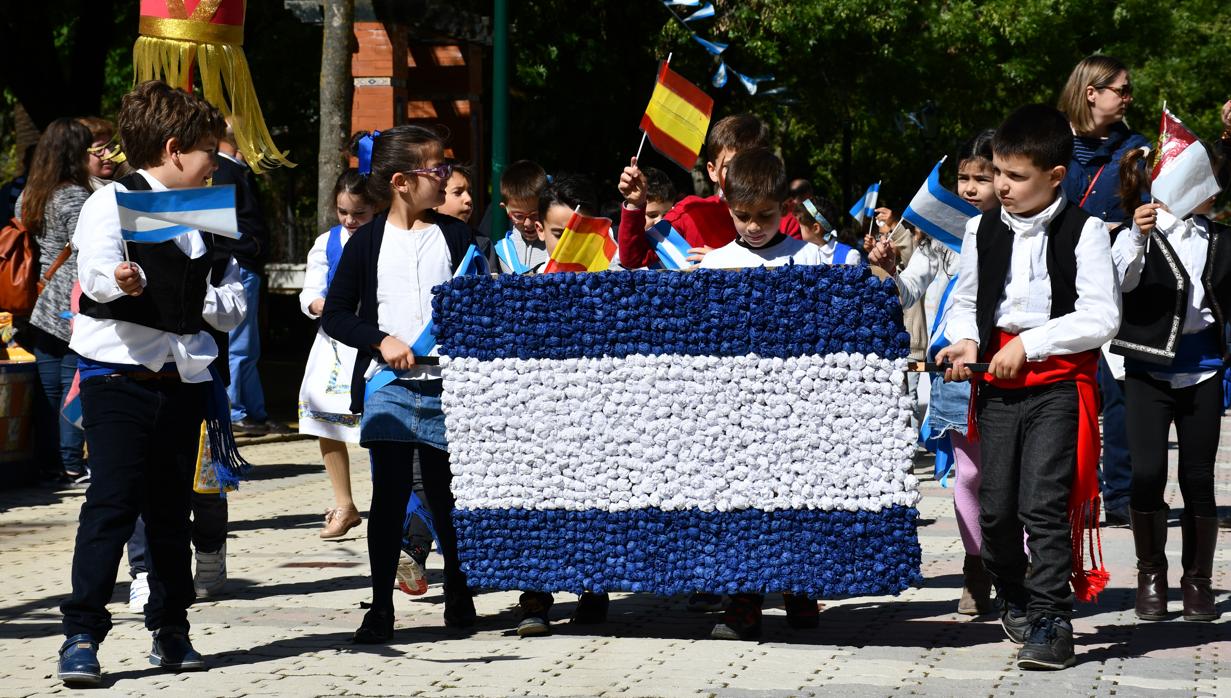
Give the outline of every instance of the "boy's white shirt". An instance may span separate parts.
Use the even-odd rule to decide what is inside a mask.
[[[698,267],[703,268],[733,268],[781,266],[791,262],[811,265],[822,264],[819,247],[797,239],[784,236],[782,241],[760,248],[751,248],[740,245],[738,239],[706,254]]]
[[[316,319],[321,316],[312,314],[309,310],[311,303],[318,299],[323,299],[327,289],[328,271],[329,266],[327,252],[327,248],[330,230],[318,236],[307,256],[303,286],[299,298],[301,311],[310,318]],[[343,248],[353,235],[347,228],[342,226],[341,233],[341,241]]]
[[[1121,303],[1119,285],[1112,259],[1110,237],[1102,220],[1092,217],[1085,222],[1076,246],[1076,299],[1074,312],[1051,319],[1051,288],[1046,264],[1047,226],[1066,204],[1064,193],[1060,191],[1055,201],[1036,216],[1025,218],[1001,210],[1001,219],[1013,233],[1011,260],[1002,295],[993,316],[994,326],[1019,335],[1028,361],[1040,361],[1054,355],[1072,354],[1098,348],[1113,338],[1118,330],[1121,316]],[[966,339],[979,341],[975,310],[979,277],[977,239],[982,214],[968,221],[963,241],[958,280],[953,291],[953,304],[945,333],[951,343]]]
[[[97,362],[138,365],[157,371],[173,360],[183,382],[198,383],[210,380],[209,365],[218,356],[218,347],[207,331],[179,335],[120,320],[94,318],[80,313],[74,317],[70,348],[80,355]],[[78,275],[83,294],[100,303],[106,303],[125,295],[114,279],[115,268],[124,261],[123,242],[115,195],[115,190],[128,191],[124,186],[113,181],[92,194],[82,208],[72,242],[78,253]],[[237,263],[232,257],[220,286],[207,285],[202,315],[205,322],[219,331],[227,332],[241,324],[246,313],[246,299]],[[192,259],[201,257],[208,251],[199,231],[192,231],[172,239],[178,248]],[[138,170],[155,191],[167,190],[166,186],[144,170]],[[136,264],[143,287],[146,282],[144,271]]]

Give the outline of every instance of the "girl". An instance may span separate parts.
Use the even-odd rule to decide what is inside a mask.
[[[472,178],[469,169],[457,164],[452,164],[453,169],[446,185],[444,202],[434,210],[440,213],[454,217],[468,224],[473,211],[472,188]]]
[[[319,534],[322,539],[340,538],[362,521],[351,493],[349,460],[346,443],[359,443],[359,417],[350,413],[350,379],[355,361],[355,350],[329,337],[322,328],[318,328],[299,393],[299,428],[301,433],[319,437],[319,446],[335,499],[335,507],[325,511],[325,525]],[[367,192],[366,180],[352,169],[344,172],[335,183],[334,196],[339,225],[318,237],[308,255],[304,286],[300,296],[301,310],[311,318],[320,319],[331,279],[336,271],[344,246],[358,229],[373,219],[379,207]]]
[[[117,177],[117,163],[112,159],[118,149],[118,143],[113,142],[115,134],[114,125],[106,119],[90,116],[92,117],[79,117],[77,121],[89,129],[92,137],[92,142],[89,148],[89,157],[88,164],[92,190],[97,190]]]
[[[1208,622],[1219,618],[1210,581],[1218,532],[1214,488],[1214,461],[1218,450],[1222,400],[1222,359],[1227,350],[1224,309],[1231,303],[1231,248],[1226,227],[1208,219],[1214,199],[1210,198],[1180,220],[1158,202],[1136,206],[1131,229],[1120,233],[1111,250],[1123,292],[1123,321],[1110,350],[1125,356],[1126,417],[1132,466],[1130,517],[1138,564],[1138,584],[1135,603],[1136,616],[1147,621],[1167,618],[1167,568],[1166,547],[1168,508],[1164,501],[1167,472],[1168,432],[1174,422],[1178,444],[1178,477],[1185,508],[1181,517],[1183,619]],[[1127,208],[1142,201],[1148,185],[1147,168],[1139,167],[1145,153],[1137,149],[1121,160],[1121,198]]]
[[[837,220],[837,213],[832,203],[823,197],[813,196],[804,199],[796,210],[796,216],[799,222],[801,238],[805,241],[820,248],[820,264],[860,264],[860,258],[858,251],[839,241],[837,231],[833,222]]]
[[[945,382],[939,374],[933,377],[927,414],[922,431],[924,440],[937,440],[938,459],[945,460],[944,451],[951,450],[950,466],[956,468],[958,476],[954,492],[954,509],[965,552],[962,592],[957,612],[964,615],[980,615],[992,611],[991,582],[980,557],[982,541],[979,520],[979,448],[966,439],[968,405],[970,398],[969,382]],[[924,298],[925,312],[932,329],[933,343],[942,336],[944,311],[940,304],[947,287],[957,273],[959,254],[924,235],[903,271],[895,276],[904,309]],[[959,150],[957,192],[964,200],[985,212],[997,208],[998,202],[993,185],[991,142],[994,131],[989,129],[979,134]],[[894,274],[897,268],[896,249],[888,241],[875,244],[869,256],[869,263],[880,265],[887,273]]]
[[[351,413],[361,414],[360,443],[370,451],[373,485],[368,527],[368,547],[372,578],[372,604],[354,638],[356,643],[381,644],[392,640],[394,622],[392,595],[405,514],[413,486],[413,458],[418,451],[424,489],[444,563],[445,625],[468,628],[476,622],[473,601],[458,559],[456,535],[450,516],[454,501],[450,488],[451,476],[441,401],[440,367],[418,365],[411,347],[425,331],[432,314],[432,287],[450,280],[475,241],[468,225],[432,210],[443,202],[451,167],[444,162],[443,142],[436,132],[417,126],[402,124],[371,138],[370,163],[360,162],[360,173],[370,169],[367,185],[371,199],[392,201],[389,211],[360,228],[346,246],[324,304],[322,323],[327,335],[357,349],[351,384]]]
[[[77,256],[69,241],[76,228],[79,214],[90,193],[89,149],[92,141],[90,129],[73,119],[63,118],[52,122],[39,140],[32,163],[27,185],[18,200],[17,211],[23,223],[40,241],[40,282],[45,286],[31,313],[28,343],[37,358],[42,394],[36,405],[36,420],[44,463],[56,463],[55,471],[71,482],[84,486],[89,480],[84,454],[84,432],[61,415],[62,398],[71,386],[78,364],[78,355],[68,347],[71,336],[69,314],[73,286],[77,278]]]

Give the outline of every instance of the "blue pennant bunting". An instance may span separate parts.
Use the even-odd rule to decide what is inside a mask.
[[[725,62],[720,61],[718,68],[714,74],[711,81],[712,85],[716,88],[721,88],[725,86],[728,80],[727,69]]]
[[[705,5],[683,20],[686,22],[690,22],[713,18],[717,14],[712,3],[706,3]]]
[[[727,49],[728,45],[720,42],[712,42],[701,37],[694,33],[691,37],[713,55],[717,56],[724,52]]]

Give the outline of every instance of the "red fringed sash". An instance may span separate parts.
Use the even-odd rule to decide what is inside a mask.
[[[1027,362],[1016,379],[995,379],[990,373],[973,375],[969,430],[972,440],[978,438],[974,406],[979,383],[983,383],[1006,389],[1016,389],[1048,385],[1064,381],[1076,382],[1078,400],[1078,423],[1076,453],[1076,467],[1069,501],[1072,553],[1072,572],[1071,581],[1076,597],[1083,602],[1094,601],[1110,580],[1103,563],[1099,528],[1100,510],[1098,468],[1100,455],[1099,396],[1096,377],[1099,355],[1098,349],[1077,354],[1054,356],[1042,362]],[[983,360],[987,361],[1017,336],[995,329],[991,339],[991,347]],[[1088,546],[1091,568],[1086,568],[1085,551]]]

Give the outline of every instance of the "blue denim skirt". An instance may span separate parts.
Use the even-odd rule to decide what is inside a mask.
[[[398,380],[381,387],[366,399],[360,425],[360,444],[365,447],[375,442],[421,443],[442,450],[447,450],[444,415],[441,402],[442,380]]]

